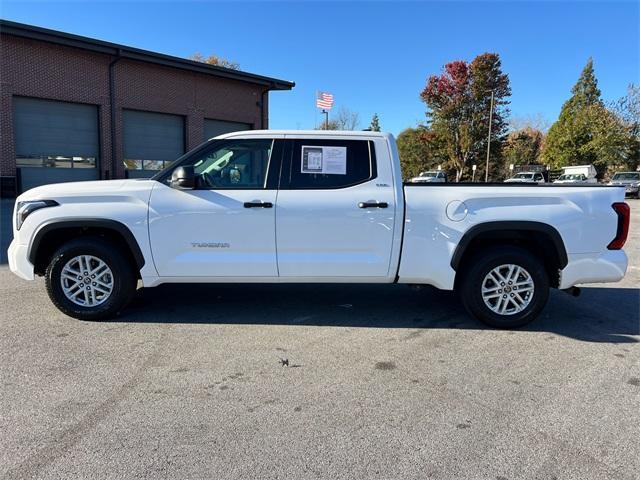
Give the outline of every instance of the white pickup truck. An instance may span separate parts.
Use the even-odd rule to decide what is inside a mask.
[[[629,229],[629,207],[624,201],[624,187],[440,183],[408,184],[403,186],[397,149],[392,135],[372,132],[288,131],[247,131],[224,135],[206,142],[148,180],[117,180],[46,185],[26,192],[17,199],[13,223],[14,239],[9,248],[10,269],[25,280],[44,274],[47,292],[55,305],[63,312],[78,319],[101,320],[119,313],[134,295],[139,280],[144,287],[177,282],[320,282],[428,284],[444,290],[457,290],[469,313],[495,327],[517,327],[534,319],[546,304],[550,287],[568,290],[580,283],[618,281],[626,274],[627,258],[622,249]]]

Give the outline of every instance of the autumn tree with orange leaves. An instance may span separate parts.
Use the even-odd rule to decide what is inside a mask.
[[[441,74],[429,77],[420,97],[427,107],[427,126],[442,147],[441,156],[447,160],[450,168],[456,171],[456,181],[460,181],[465,175],[470,176],[467,169],[473,162],[479,166],[475,176],[483,178],[488,134],[491,91],[495,94],[491,134],[492,143],[491,147],[492,159],[490,173],[494,170],[498,172],[499,166],[495,160],[499,155],[500,146],[507,131],[508,99],[511,93],[508,75],[502,72],[500,56],[494,53],[485,53],[478,56],[471,62],[461,61],[450,62],[445,65]]]

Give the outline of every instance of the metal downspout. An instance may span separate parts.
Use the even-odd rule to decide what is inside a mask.
[[[108,74],[109,78],[109,91],[110,113],[111,155],[111,167],[113,170],[112,175],[115,176],[117,171],[116,159],[117,149],[116,145],[115,118],[116,113],[115,96],[115,64],[119,62],[122,58],[120,49],[118,49],[116,57],[109,64],[109,70]],[[109,179],[109,173],[107,171],[105,176]]]

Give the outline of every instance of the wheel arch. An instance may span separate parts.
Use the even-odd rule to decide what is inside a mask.
[[[465,233],[455,249],[450,264],[457,275],[464,267],[465,261],[480,251],[483,247],[499,245],[514,245],[528,250],[542,260],[548,273],[551,286],[557,287],[559,283],[559,270],[563,269],[568,263],[568,259],[564,242],[558,230],[549,224],[533,221],[497,221],[481,223],[472,227]]]
[[[114,220],[106,219],[84,218],[85,219],[61,220],[52,220],[40,226],[31,241],[28,253],[28,259],[34,266],[35,273],[42,275],[46,269],[46,263],[54,252],[67,240],[86,235],[95,235],[104,237],[114,242],[124,249],[139,272],[145,264],[145,260],[137,240],[129,228],[122,223]]]

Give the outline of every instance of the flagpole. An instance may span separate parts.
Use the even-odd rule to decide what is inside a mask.
[[[329,109],[331,108],[333,101],[331,94],[325,94],[324,92],[316,91],[316,108],[321,108],[321,113],[325,115],[324,127],[327,131],[329,128]],[[326,101],[326,95],[332,99],[330,101]],[[328,107],[322,107],[322,105],[328,105]]]
[[[490,147],[491,137],[492,121],[494,101],[494,90],[491,90],[489,120],[488,138],[487,143],[487,153],[485,173],[485,183],[489,182],[488,181],[489,171]]]

